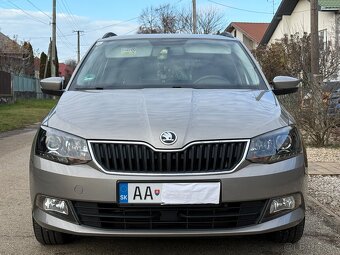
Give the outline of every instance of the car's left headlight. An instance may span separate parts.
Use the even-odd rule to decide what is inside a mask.
[[[39,131],[37,137],[35,150],[35,154],[46,159],[54,161],[65,164],[83,164],[89,162],[91,158],[87,144],[86,140],[82,138],[54,129],[48,127],[42,126]]]
[[[287,159],[295,156],[302,152],[302,143],[299,132],[295,126],[288,126],[259,136],[252,139],[251,140],[247,156],[247,160],[256,163],[273,163]]]

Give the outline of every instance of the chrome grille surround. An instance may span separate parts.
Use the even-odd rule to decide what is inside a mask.
[[[108,174],[122,175],[137,176],[158,176],[166,176],[205,175],[212,175],[230,173],[234,172],[244,161],[246,157],[249,147],[250,139],[239,139],[237,140],[218,140],[200,141],[196,141],[189,143],[185,146],[181,148],[177,149],[160,149],[156,148],[149,144],[144,142],[134,141],[123,141],[101,140],[88,140],[88,145],[93,161],[98,168],[102,171]],[[103,167],[96,157],[93,146],[95,144],[104,144],[111,145],[109,144],[118,145],[137,145],[144,146],[150,149],[154,152],[169,153],[178,152],[182,152],[194,145],[219,144],[227,144],[229,143],[244,143],[243,151],[238,162],[232,169],[216,171],[198,172],[154,172],[150,171],[144,172],[136,172],[108,170]]]

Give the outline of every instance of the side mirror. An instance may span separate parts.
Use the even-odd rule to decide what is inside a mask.
[[[63,78],[59,77],[49,77],[51,78],[47,78],[40,81],[40,84],[42,92],[46,94],[60,96],[63,94]]]
[[[273,80],[273,87],[274,87],[273,91],[275,95],[280,95],[294,93],[298,91],[298,86],[301,81],[300,79],[295,78],[287,76],[276,76]]]

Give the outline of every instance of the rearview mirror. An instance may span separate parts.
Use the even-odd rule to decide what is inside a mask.
[[[63,93],[64,92],[62,88],[63,88],[63,78],[59,77],[52,77],[41,80],[40,83],[41,89],[43,93],[51,95],[61,96]]]
[[[274,94],[279,95],[294,93],[298,91],[298,86],[301,80],[293,77],[285,76],[277,76],[273,79],[273,83],[274,91],[273,89]]]

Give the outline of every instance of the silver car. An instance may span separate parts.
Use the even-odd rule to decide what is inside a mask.
[[[298,90],[299,79],[280,76],[274,79],[271,88],[251,54],[241,42],[229,35],[148,35],[116,36],[108,34],[94,44],[79,65],[65,89],[61,78],[49,78],[41,81],[42,90],[47,94],[62,95],[58,103],[43,121],[33,143],[30,161],[30,187],[32,207],[33,226],[36,238],[41,244],[63,244],[78,235],[132,237],[190,237],[248,235],[270,233],[270,237],[279,242],[297,242],[303,234],[305,218],[305,192],[307,163],[300,134],[291,116],[280,104],[275,95],[292,93]]]

